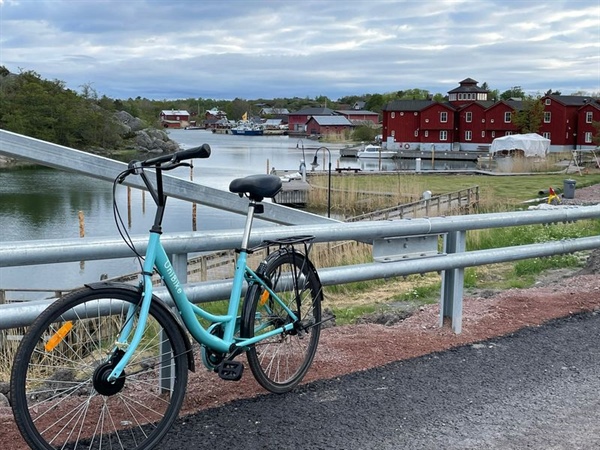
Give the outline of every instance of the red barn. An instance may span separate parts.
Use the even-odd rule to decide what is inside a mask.
[[[161,125],[165,128],[184,128],[190,124],[190,115],[188,111],[182,110],[162,110],[160,114],[160,119]]]
[[[306,123],[306,131],[309,135],[326,136],[330,138],[339,139],[347,138],[347,134],[351,132],[354,126],[346,117],[340,116],[312,116]]]

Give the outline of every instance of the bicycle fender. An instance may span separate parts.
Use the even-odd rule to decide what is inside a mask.
[[[155,295],[153,295],[152,300],[153,304],[157,307],[168,313],[175,321],[183,338],[188,358],[188,370],[195,373],[195,365],[192,346],[187,332],[179,319],[172,310],[165,302]],[[120,282],[96,282],[94,283],[85,284],[86,287],[92,290],[112,290],[110,289],[126,290],[141,296],[141,291],[138,286]]]

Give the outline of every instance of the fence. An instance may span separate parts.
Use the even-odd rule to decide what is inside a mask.
[[[600,237],[590,237],[476,251],[465,251],[466,232],[470,230],[540,224],[548,224],[600,218],[600,205],[557,209],[411,219],[261,228],[254,232],[249,245],[255,245],[266,239],[275,239],[293,235],[314,235],[316,243],[353,240],[373,243],[374,263],[322,268],[318,271],[324,286],[438,271],[442,271],[440,326],[449,317],[453,331],[459,333],[462,327],[462,305],[464,268],[481,265],[588,250],[600,247]],[[16,246],[6,242],[0,245],[0,266],[23,266],[37,264],[132,257],[129,248],[117,239],[81,239],[20,242]],[[232,249],[239,245],[242,235],[240,231],[179,234],[175,236],[164,235],[163,242],[183,283],[187,283],[187,261],[189,253],[218,251]],[[24,326],[30,323],[50,301],[45,299],[35,301],[0,305],[0,329]],[[190,300],[196,302],[220,300],[228,297],[231,286],[231,279],[186,284],[185,289]],[[136,236],[134,242],[139,251],[144,252],[146,247],[145,236]],[[171,303],[165,288],[157,288],[157,294],[167,302]],[[443,236],[443,251],[437,252],[438,236]]]
[[[458,213],[456,214],[471,212],[479,203],[479,185],[469,188],[420,200],[413,202],[387,208],[364,214],[347,219],[350,222],[354,222],[368,220],[388,220],[420,217],[427,216]]]

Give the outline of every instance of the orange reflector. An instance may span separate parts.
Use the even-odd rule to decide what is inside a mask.
[[[51,351],[63,340],[73,327],[72,321],[68,321],[56,331],[56,332],[48,341],[45,345],[45,350],[49,352]]]
[[[270,296],[269,292],[266,289],[261,295],[259,303],[260,306],[264,306],[265,304],[268,300]]]

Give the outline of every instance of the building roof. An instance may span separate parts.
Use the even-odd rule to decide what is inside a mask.
[[[477,85],[477,81],[471,78],[468,78],[460,82],[459,81],[460,86],[447,92],[450,94],[455,93],[488,93],[489,91],[478,86]]]
[[[161,114],[166,115],[185,115],[189,116],[190,115],[188,111],[184,110],[163,110],[162,109]]]
[[[432,100],[394,100],[386,104],[383,109],[385,111],[420,111],[425,108],[435,103],[437,103]]]
[[[483,101],[479,100],[481,101],[473,101],[458,107],[458,110],[463,110],[467,108],[474,106],[472,105],[477,105],[484,109],[487,109],[495,104],[495,102],[493,101]]]
[[[318,116],[331,116],[335,115],[335,111],[328,108],[324,108],[320,107],[316,108],[314,107],[305,108],[289,114],[291,115],[295,115]]]
[[[286,108],[267,107],[263,107],[260,112],[261,115],[288,115],[290,111]]]
[[[557,101],[567,106],[582,106],[585,104],[590,103],[595,101],[594,97],[582,96],[577,96],[555,95],[548,95],[544,98],[549,98]]]
[[[364,110],[356,110],[353,109],[349,110],[337,110],[334,112],[348,116],[357,115],[378,115],[378,113],[372,111]]]
[[[354,126],[346,117],[342,116],[313,116],[310,120],[315,120],[319,126]]]

